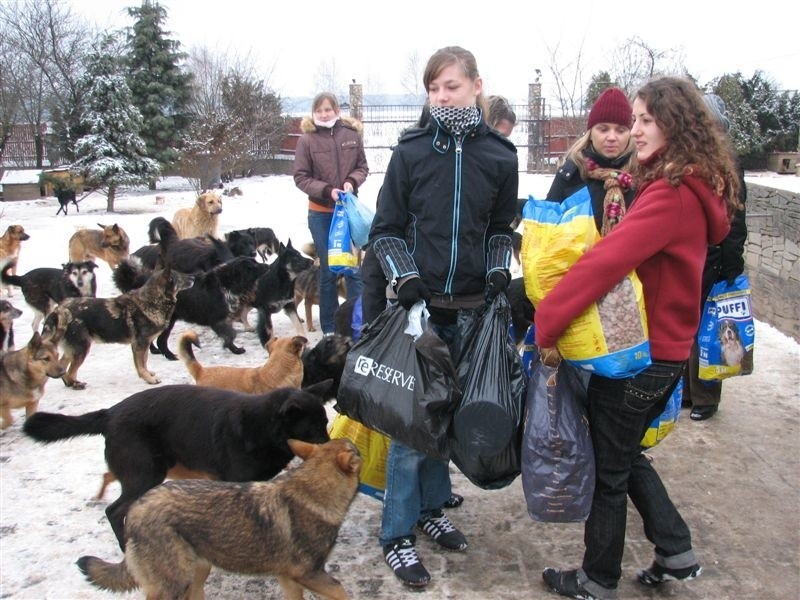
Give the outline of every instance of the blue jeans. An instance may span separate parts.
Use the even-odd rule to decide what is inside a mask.
[[[328,258],[327,253],[329,232],[332,219],[332,213],[328,213],[308,210],[308,224],[319,260],[320,274],[319,313],[320,322],[323,334],[334,333],[334,316],[339,304],[337,286],[337,274],[331,272],[328,267]],[[348,299],[354,298],[362,293],[362,283],[359,273],[345,275],[345,280]]]
[[[386,486],[384,496],[381,529],[379,541],[382,547],[401,537],[414,537],[413,532],[416,522],[429,516],[440,509],[450,497],[452,491],[450,478],[448,461],[439,460],[392,440],[386,464]],[[452,344],[456,330],[456,326],[439,326],[431,324],[432,328],[448,345]]]
[[[585,525],[584,540],[586,546],[581,570],[590,580],[607,589],[615,589],[621,574],[621,564],[625,540],[628,495],[642,518],[645,536],[654,544],[660,563],[675,569],[690,566],[697,562],[693,553],[689,528],[673,504],[653,465],[642,452],[640,442],[650,422],[662,412],[671,393],[683,373],[683,363],[655,362],[636,377],[625,379],[610,379],[594,375],[589,381],[587,409],[596,462],[596,485],[590,513]]]

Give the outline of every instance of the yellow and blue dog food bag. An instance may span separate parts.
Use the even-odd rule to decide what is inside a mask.
[[[643,290],[636,273],[632,272],[599,301],[591,305],[571,323],[557,343],[557,347],[563,358],[579,368],[611,378],[621,378],[633,376],[651,364]],[[550,292],[574,263],[601,238],[595,224],[588,188],[584,187],[561,203],[530,197],[523,209],[523,235],[521,253],[525,290],[534,307]]]

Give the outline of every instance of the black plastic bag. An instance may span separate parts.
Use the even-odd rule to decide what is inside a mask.
[[[452,461],[472,483],[485,489],[496,489],[508,486],[521,472],[521,438],[527,381],[520,356],[509,334],[510,306],[505,294],[499,294],[492,303],[473,310],[459,311],[457,338],[454,347],[457,374],[463,391],[462,399],[454,415],[450,441]]]
[[[522,453],[522,484],[529,515],[536,521],[564,523],[584,521],[590,512],[595,483],[595,465],[593,447],[585,411],[587,382],[590,375],[564,361],[556,368],[545,366],[536,355],[533,361],[533,371],[528,386]]]
[[[390,306],[362,331],[361,338],[348,353],[337,397],[337,401],[340,411],[370,428],[377,430],[405,445],[439,459],[447,459],[449,455],[447,434],[455,408],[461,396],[449,350],[446,344],[435,333],[425,326],[423,317],[424,305],[420,303],[408,311],[398,306]],[[411,334],[406,332],[410,323],[415,331]]]

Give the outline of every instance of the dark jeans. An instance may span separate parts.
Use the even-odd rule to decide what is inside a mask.
[[[670,499],[666,490],[648,458],[642,453],[640,442],[650,422],[665,408],[667,400],[683,372],[683,363],[655,362],[636,377],[625,379],[610,379],[594,375],[590,378],[588,392],[588,416],[596,460],[596,484],[591,511],[585,526],[584,542],[586,547],[582,568],[591,580],[608,589],[615,589],[621,576],[621,564],[625,539],[628,495],[642,517],[645,535],[655,546],[656,555],[667,558],[682,555],[679,560],[695,564],[689,529]]]
[[[328,257],[327,253],[329,232],[333,214],[308,210],[308,224],[319,260],[320,273],[319,316],[321,328],[324,334],[334,333],[334,316],[339,304],[337,286],[337,274],[331,272],[328,267]],[[347,295],[348,299],[354,298],[361,294],[362,286],[360,275],[356,273],[345,275]]]

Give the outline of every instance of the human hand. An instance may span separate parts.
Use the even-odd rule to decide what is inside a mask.
[[[549,367],[554,368],[558,367],[562,359],[561,355],[556,347],[551,347],[549,348],[540,348],[539,351],[541,360],[543,364]]]
[[[345,181],[343,185],[343,188],[345,192],[353,193],[354,188],[351,182],[349,181]]]
[[[490,304],[500,292],[504,292],[507,288],[509,283],[508,278],[502,271],[493,271],[490,275],[484,293],[486,302]]]
[[[414,277],[404,282],[399,288],[397,295],[398,301],[403,308],[407,310],[411,309],[418,301],[423,300],[427,303],[431,299],[431,294],[419,277]]]
[[[333,188],[330,195],[332,200],[335,202],[339,200],[339,195],[343,190],[337,188]]]

